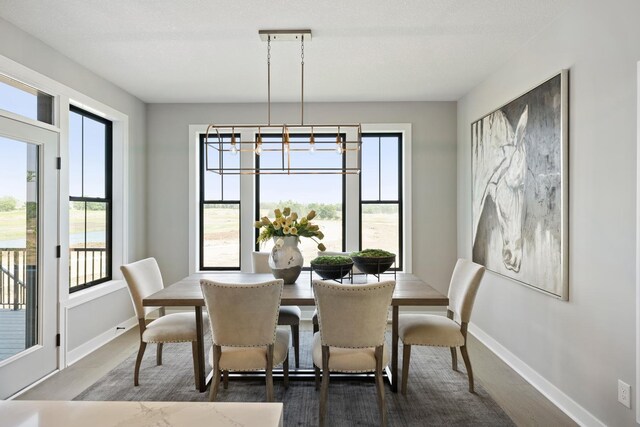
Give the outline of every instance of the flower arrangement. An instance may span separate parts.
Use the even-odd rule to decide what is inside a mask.
[[[299,237],[305,237],[310,238],[315,241],[320,252],[326,250],[325,244],[318,242],[324,238],[324,234],[319,230],[319,226],[310,222],[316,216],[316,212],[312,210],[305,216],[300,219],[296,212],[291,212],[290,207],[286,207],[281,211],[280,209],[274,209],[275,218],[272,222],[267,216],[262,217],[259,221],[255,221],[254,226],[261,230],[257,240],[258,243],[262,243],[274,237],[296,236],[299,242]]]

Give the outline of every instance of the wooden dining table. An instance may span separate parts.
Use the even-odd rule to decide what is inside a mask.
[[[203,393],[208,385],[206,380],[203,315],[202,311],[205,304],[200,285],[200,280],[204,279],[226,283],[255,283],[273,280],[273,276],[269,274],[262,274],[235,272],[217,272],[213,273],[199,273],[193,274],[143,299],[143,305],[147,307],[194,307],[195,311],[197,334],[197,353],[198,389]],[[380,281],[395,280],[396,284],[392,300],[392,348],[391,367],[387,369],[387,374],[393,393],[398,391],[398,322],[400,307],[411,306],[448,306],[448,298],[413,274],[397,273],[380,275]],[[281,305],[315,306],[315,303],[311,281],[320,278],[303,271],[295,284],[285,285],[283,291],[281,301]],[[354,275],[353,284],[360,284],[378,282],[377,278],[372,275]]]

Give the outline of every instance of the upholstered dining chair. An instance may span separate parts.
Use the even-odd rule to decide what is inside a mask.
[[[301,309],[297,306],[281,306],[280,308],[278,320],[278,325],[290,326],[294,351],[295,363],[296,368],[299,368],[299,328],[301,317]],[[269,252],[252,252],[252,264],[254,273],[271,273],[271,270],[268,264]]]
[[[457,371],[457,348],[459,347],[467,370],[470,392],[474,393],[474,384],[472,368],[467,349],[467,330],[477,291],[485,270],[483,266],[464,259],[459,259],[456,264],[451,279],[448,293],[449,303],[446,317],[438,315],[416,314],[400,314],[398,325],[399,337],[403,344],[402,393],[406,396],[411,347],[415,345],[424,346],[441,346],[450,348],[452,359],[452,369]]]
[[[350,252],[322,251],[324,252],[318,252],[318,256],[350,256]],[[317,309],[316,309],[313,314],[312,318],[313,332],[314,333],[318,332],[319,328],[318,324]],[[362,272],[354,265],[352,268],[352,274],[361,274]]]
[[[147,344],[154,342],[157,346],[156,361],[157,365],[162,365],[162,349],[164,343],[191,342],[193,358],[196,387],[198,386],[198,365],[196,339],[197,341],[195,312],[166,314],[163,307],[158,310],[161,316],[147,324],[146,316],[151,312],[159,308],[153,307],[144,307],[142,303],[144,298],[164,288],[160,270],[155,258],[148,258],[139,261],[124,265],[120,267],[126,281],[138,320],[140,333],[140,344],[134,370],[134,385],[139,386],[139,372],[141,363]]]
[[[315,280],[313,284],[315,301],[318,309],[319,332],[314,334],[312,352],[316,375],[316,389],[318,385],[320,369],[322,370],[322,381],[319,411],[320,425],[324,426],[326,418],[328,391],[330,372],[374,372],[381,425],[386,425],[386,411],[382,373],[389,360],[389,353],[384,341],[389,308],[395,286],[395,280],[363,285],[351,285]]]
[[[242,284],[221,283],[202,279],[200,283],[209,317],[212,337],[212,348],[209,354],[209,361],[213,369],[213,377],[209,400],[214,401],[217,395],[220,381],[220,374],[224,372],[237,371],[266,370],[266,401],[273,401],[273,383],[272,368],[283,363],[284,385],[288,387],[288,358],[289,330],[277,328],[279,309],[284,280],[280,279],[261,283]]]

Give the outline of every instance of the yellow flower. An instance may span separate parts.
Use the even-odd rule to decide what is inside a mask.
[[[324,235],[321,231],[317,231],[316,235],[321,241],[324,237]]]
[[[291,231],[289,226],[285,225],[283,228],[284,235],[285,234],[290,234],[290,230]]]
[[[291,213],[290,219],[293,221],[297,220],[298,216],[299,215],[295,212]]]
[[[287,220],[286,218],[285,224],[286,226],[291,227],[293,223],[293,222],[289,217]]]
[[[262,224],[266,226],[267,225],[271,224],[271,222],[268,217],[265,216],[261,218],[261,220]]]
[[[308,213],[307,218],[308,220],[312,220],[316,215],[316,212],[313,210],[312,210]]]
[[[275,209],[274,212],[276,218],[277,218],[281,217],[282,213],[281,213],[280,209]]]
[[[283,211],[284,216],[289,216],[290,212],[291,212],[290,207],[285,207]]]
[[[317,225],[312,225],[310,224],[308,228],[309,228],[309,230],[313,231],[317,231],[319,230],[319,226]]]
[[[321,243],[318,245],[318,249],[322,252],[324,252],[326,249],[325,245]]]
[[[304,217],[300,220],[300,224],[302,225],[306,225],[308,223],[308,219],[305,217]]]
[[[262,222],[263,221],[255,221],[254,223],[254,227],[259,228],[263,225]]]
[[[291,227],[290,229],[290,233],[293,235],[297,235],[297,228],[295,227]]]
[[[273,226],[275,230],[279,230],[281,227],[280,222],[278,221],[274,221]]]

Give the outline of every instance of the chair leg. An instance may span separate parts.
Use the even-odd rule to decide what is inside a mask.
[[[195,383],[196,389],[199,389],[199,373],[198,352],[197,342],[192,340],[192,356],[193,360],[194,372]]]
[[[325,421],[327,409],[328,392],[329,380],[329,346],[322,346],[322,362],[323,366],[322,371],[322,381],[320,401],[319,414],[319,423],[320,427],[322,427],[325,425]]]
[[[383,350],[383,346],[378,346],[375,351],[376,359],[376,369],[375,374],[377,397],[379,409],[380,419],[380,425],[384,427],[387,423],[385,397],[384,384],[382,376],[382,368]]]
[[[401,391],[402,395],[406,395],[407,392],[408,376],[410,361],[411,345],[403,344],[403,355],[402,378],[402,382]]]
[[[219,363],[221,355],[221,347],[214,345],[213,348],[213,377],[210,391],[209,400],[211,402],[215,401],[217,394],[220,382],[220,375],[221,373],[219,367]]]
[[[274,344],[269,344],[267,349],[266,372],[266,402],[272,402],[273,400],[273,350]]]
[[[455,347],[450,347],[451,354],[452,360],[452,368],[455,372],[456,371],[458,370],[457,365],[457,348]]]
[[[315,378],[315,389],[317,392],[320,388],[320,370],[318,367],[314,366]]]
[[[285,389],[288,389],[289,385],[289,359],[287,355],[283,363],[283,384]]]
[[[228,388],[229,370],[224,370],[222,373],[223,385],[223,389],[225,390],[229,389]]]
[[[299,325],[290,325],[291,329],[293,345],[294,349],[295,363],[296,368],[300,368],[299,361]]]
[[[138,386],[139,384],[139,372],[141,363],[147,344],[148,343],[140,341],[140,344],[138,354],[136,360],[134,371],[134,386]]]
[[[157,343],[156,352],[156,361],[157,365],[162,365],[162,357],[163,343]]]
[[[460,350],[464,361],[468,376],[469,386],[469,392],[474,393],[474,384],[473,373],[472,368],[467,350],[466,345],[460,347]]]

